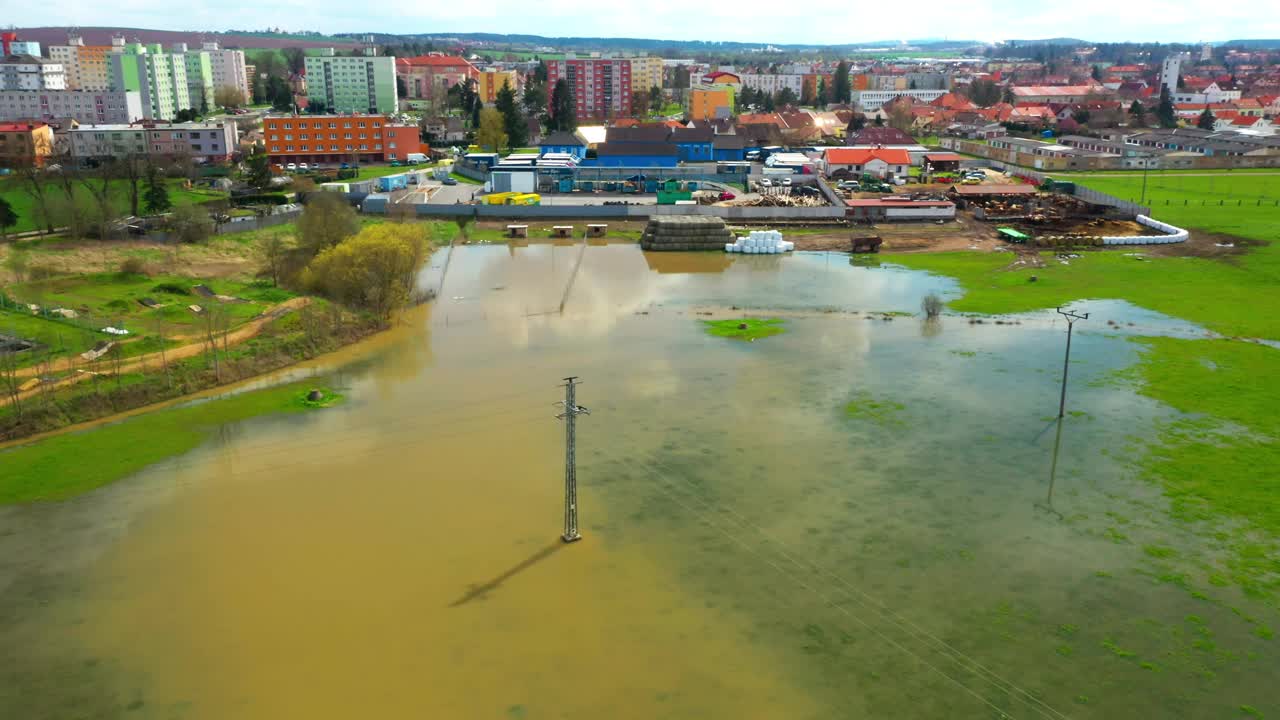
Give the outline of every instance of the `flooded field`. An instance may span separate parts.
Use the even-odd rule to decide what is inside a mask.
[[[912,318],[925,294],[956,295],[952,280],[836,254],[745,257],[642,253],[633,245],[577,246],[469,246],[435,257],[420,281],[441,291],[437,303],[409,314],[401,327],[320,367],[349,399],[344,405],[302,416],[266,417],[225,426],[206,446],[72,501],[0,508],[0,717],[7,718],[831,718],[1204,718],[1276,713],[1274,610],[1227,587],[1206,596],[1185,582],[1209,552],[1199,536],[1171,520],[1161,491],[1136,479],[1136,440],[1150,440],[1173,414],[1116,379],[1141,351],[1128,334],[1202,335],[1197,327],[1115,302],[1081,303],[1095,316],[1076,330],[1067,418],[1056,421],[1065,326],[1047,312],[987,321]],[[582,543],[560,544],[564,429],[555,417],[565,375],[581,376],[578,448]],[[786,333],[748,344],[705,334],[702,319],[748,315],[784,318]]]

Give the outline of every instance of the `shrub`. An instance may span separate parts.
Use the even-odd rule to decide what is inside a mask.
[[[140,257],[133,256],[125,259],[121,262],[119,270],[120,274],[146,274],[146,265],[144,260]]]
[[[191,295],[190,289],[184,286],[174,283],[160,283],[153,287],[153,291],[163,293],[178,295]]]
[[[927,318],[936,318],[941,314],[944,304],[940,297],[931,293],[923,298],[922,303],[922,308]]]

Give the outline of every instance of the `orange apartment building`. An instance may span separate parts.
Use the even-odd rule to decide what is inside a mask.
[[[264,118],[265,147],[270,161],[280,164],[293,162],[320,163],[404,161],[409,154],[426,152],[421,142],[417,126],[391,124],[384,115],[305,115],[271,116]]]

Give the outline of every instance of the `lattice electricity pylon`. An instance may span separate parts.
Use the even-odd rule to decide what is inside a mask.
[[[566,434],[565,484],[565,504],[564,529],[561,537],[564,542],[569,543],[582,539],[578,529],[578,520],[575,446],[576,440],[575,429],[576,417],[581,414],[590,415],[589,409],[577,405],[575,397],[576,377],[565,377],[566,398],[561,404],[566,410],[556,418],[565,420]]]

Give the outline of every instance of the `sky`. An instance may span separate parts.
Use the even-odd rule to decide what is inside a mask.
[[[630,37],[682,40],[722,40],[755,43],[838,44],[921,38],[988,40],[1076,37],[1094,41],[1198,42],[1280,37],[1280,13],[1262,10],[1268,3],[1233,0],[1209,4],[1187,0],[1073,0],[1069,3],[1030,3],[1023,0],[969,0],[963,3],[923,2],[906,6],[893,2],[839,3],[781,3],[776,0],[739,0],[731,4],[692,0],[646,0],[635,2],[569,0],[438,2],[427,0],[381,0],[373,4],[339,0],[200,0],[186,3],[163,0],[73,0],[40,7],[25,19],[16,0],[0,0],[0,5],[11,5],[4,22],[21,27],[61,25],[133,27],[170,30],[282,29],[291,31],[416,33],[435,32],[521,33],[553,36]]]

